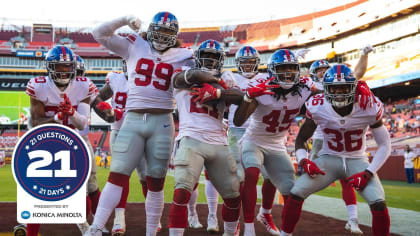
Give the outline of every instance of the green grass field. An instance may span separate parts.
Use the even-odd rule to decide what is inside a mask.
[[[0,93],[0,116],[4,115],[8,117],[13,121],[14,121],[20,118],[19,117],[20,112],[22,112],[26,115],[28,115],[30,104],[30,100],[28,94],[27,96],[25,92],[19,92],[3,91],[1,92]]]
[[[410,184],[410,185],[404,182],[394,181],[388,181],[384,180],[382,183],[384,187],[386,196],[387,205],[391,207],[411,210],[420,212],[420,183]],[[11,165],[7,165],[0,169],[0,195],[0,201],[16,201],[16,185],[12,175]],[[130,192],[128,198],[128,202],[144,202],[145,199],[141,193],[141,187],[135,172],[130,180]],[[319,195],[337,198],[341,198],[341,187],[338,180],[335,187],[329,187],[317,193]],[[174,179],[172,176],[168,175],[165,182],[165,202],[172,202]],[[109,169],[105,169],[99,166],[98,171],[98,177],[100,188],[102,189],[106,182],[109,173]],[[200,183],[199,188],[200,193],[197,201],[202,203],[206,202],[204,194],[204,185]],[[358,195],[356,200],[359,202],[365,202],[363,198]],[[263,183],[259,180],[259,184]]]

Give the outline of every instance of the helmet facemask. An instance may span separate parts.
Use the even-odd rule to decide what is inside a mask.
[[[273,81],[274,83],[279,84],[281,88],[285,89],[289,89],[293,87],[295,85],[299,83],[300,71],[299,64],[297,63],[273,63],[268,65],[268,69],[270,74],[270,76],[274,76],[275,78]]]
[[[84,62],[81,62],[77,61],[76,70],[76,76],[80,77],[84,77],[86,70],[86,66],[85,68]]]
[[[331,83],[325,83],[324,81],[324,90],[325,96],[328,102],[334,107],[341,108],[349,105],[353,103],[355,99],[356,84],[353,82]]]
[[[176,45],[178,31],[177,30],[173,28],[155,24],[156,23],[150,23],[147,33],[147,39],[152,45],[155,50],[159,51],[163,51],[167,49]]]
[[[237,59],[236,60],[236,64],[238,71],[238,73],[247,78],[251,78],[255,76],[258,72],[258,66],[260,62],[260,59],[256,57],[241,57]]]
[[[220,74],[222,68],[224,63],[224,53],[216,50],[214,49],[198,49],[196,52],[196,63],[199,68],[210,73],[214,75]]]
[[[47,60],[47,65],[48,76],[59,86],[65,86],[69,84],[71,80],[75,78],[76,76],[76,63],[74,62],[48,62]]]

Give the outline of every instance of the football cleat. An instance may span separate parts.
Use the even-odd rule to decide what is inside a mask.
[[[21,224],[14,227],[13,235],[16,236],[25,236],[27,235],[26,224]]]
[[[102,236],[102,230],[100,229],[95,225],[91,225],[87,231],[82,235],[85,236]]]
[[[89,227],[89,225],[87,221],[83,222],[85,223],[77,224],[77,226],[79,229],[82,235],[87,231],[88,231]]]
[[[217,216],[213,215],[208,215],[208,220],[207,231],[210,233],[218,233],[219,231],[218,221]]]
[[[268,232],[272,235],[280,235],[280,232],[273,222],[272,219],[272,215],[270,214],[258,214],[256,218],[257,218],[258,221],[265,225],[267,232]]]
[[[351,219],[350,218],[346,224],[345,229],[349,231],[353,234],[357,234],[359,235],[363,234],[363,233],[359,227],[358,224],[358,220],[355,218]]]
[[[188,219],[189,227],[194,229],[198,229],[203,227],[203,226],[199,221],[198,216],[196,214],[188,216]]]

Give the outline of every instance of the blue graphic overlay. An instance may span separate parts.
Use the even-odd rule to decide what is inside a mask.
[[[59,125],[44,125],[31,130],[21,138],[13,154],[13,166],[15,178],[18,184],[29,194],[38,199],[48,201],[57,201],[65,199],[71,196],[79,190],[87,179],[89,172],[90,164],[88,147],[76,132],[66,127]]]

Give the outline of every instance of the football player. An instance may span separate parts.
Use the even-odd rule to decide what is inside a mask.
[[[106,83],[103,88],[100,89],[98,94],[91,106],[92,106],[97,114],[106,121],[111,123],[110,147],[112,151],[116,137],[124,119],[125,113],[124,111],[127,99],[128,90],[127,77],[127,70],[126,63],[123,59],[122,63],[123,73],[117,72],[109,72],[106,77]],[[125,208],[129,191],[129,182],[127,182],[123,189],[120,201],[115,209],[115,213],[114,224],[111,232],[112,236],[117,236],[124,235],[126,230],[125,217]],[[142,158],[136,169],[143,191],[142,191],[145,199],[147,195],[147,187],[145,179],[145,158]],[[105,101],[112,98],[111,105]]]
[[[76,68],[76,55],[67,47],[58,45],[53,47],[46,55],[46,65],[48,76],[42,76],[31,79],[27,85],[26,92],[30,97],[31,125],[34,127],[41,124],[54,123],[62,124],[78,130],[81,135],[89,146],[89,150],[93,157],[93,150],[87,135],[88,134],[84,132],[88,126],[88,120],[90,109],[89,105],[92,98],[96,96],[97,90],[96,86],[88,78],[82,77],[77,77]],[[97,182],[96,171],[96,160],[92,158],[91,163],[92,167],[87,186],[87,193],[90,195],[87,198],[87,210],[89,212],[91,203],[100,193]],[[39,224],[27,224],[27,236],[37,236],[39,229]],[[79,228],[83,234],[87,230],[89,225],[85,222],[84,224],[78,224]]]
[[[282,235],[291,235],[299,219],[303,202],[309,195],[326,187],[338,179],[346,179],[347,184],[354,187],[370,206],[372,214],[372,227],[373,235],[389,235],[390,220],[385,201],[384,190],[376,173],[388,158],[391,148],[389,133],[382,123],[382,118],[384,110],[382,103],[376,98],[372,106],[368,106],[364,109],[357,105],[357,81],[350,68],[342,64],[338,64],[327,70],[324,76],[323,85],[325,94],[314,95],[305,104],[307,109],[305,122],[301,128],[296,140],[296,155],[306,174],[301,176],[290,191],[290,195],[283,210]],[[305,142],[310,138],[319,125],[323,133],[323,145],[318,157],[313,161],[309,160]],[[370,127],[378,149],[370,164],[365,152],[366,146],[366,131]]]
[[[198,182],[202,168],[205,166],[209,178],[224,200],[222,215],[224,222],[224,235],[234,235],[236,230],[239,217],[240,207],[239,178],[238,180],[235,160],[227,145],[227,139],[224,133],[223,114],[226,107],[226,102],[239,104],[243,96],[242,91],[231,89],[235,83],[231,71],[221,72],[225,55],[220,43],[214,40],[207,40],[200,44],[196,52],[196,68],[183,68],[182,72],[175,75],[174,80],[175,94],[180,120],[180,131],[176,139],[179,144],[174,160],[175,172],[175,190],[172,204],[170,209],[169,218],[170,236],[183,235],[184,231],[188,224],[187,219],[187,204],[194,186]],[[213,87],[211,83],[223,86],[224,90]],[[205,101],[218,99],[206,105]],[[190,89],[194,90],[192,94]]]
[[[94,38],[104,46],[123,58],[127,62],[128,80],[128,94],[125,109],[127,113],[113,145],[111,171],[100,200],[97,212],[90,230],[86,235],[100,235],[100,229],[102,229],[113,210],[118,204],[121,198],[123,188],[127,183],[132,172],[138,165],[141,159],[145,157],[147,165],[146,170],[147,195],[145,204],[146,216],[146,236],[156,235],[164,204],[163,186],[173,146],[174,131],[174,123],[172,113],[174,107],[173,94],[173,87],[171,81],[174,70],[182,66],[194,64],[192,50],[179,47],[180,43],[177,38],[179,28],[177,18],[169,12],[159,12],[153,18],[146,33],[141,35],[134,33],[124,38],[114,33],[118,28],[127,25],[135,31],[139,31],[141,23],[139,19],[133,16],[123,17],[104,23],[97,27],[93,31]]]
[[[350,186],[341,178],[340,181],[342,188],[342,197],[346,205],[347,211],[348,211],[349,219],[344,228],[353,233],[358,234],[363,234],[359,227],[358,223],[357,204],[355,190]],[[323,90],[322,81],[325,73],[330,67],[328,61],[324,60],[317,60],[311,64],[310,69],[310,74],[317,88],[318,89]],[[368,54],[373,51],[372,45],[366,45],[361,51],[361,57],[355,68],[355,78],[359,80],[362,78],[367,68]],[[312,145],[310,159],[313,160],[318,157],[318,153],[321,149],[323,141],[323,133],[319,126],[314,133],[313,138],[313,143]]]
[[[286,49],[281,49],[274,52],[269,61],[268,66],[268,71],[271,78],[263,80],[267,83],[273,83],[279,85],[279,88],[272,89],[274,95],[266,95],[251,99],[246,97],[239,106],[235,113],[233,121],[236,126],[242,126],[250,116],[250,123],[245,133],[241,139],[241,148],[242,160],[245,170],[245,178],[242,197],[245,223],[244,235],[255,235],[254,220],[255,208],[257,196],[256,187],[261,167],[264,166],[269,178],[286,200],[295,179],[294,173],[295,171],[291,159],[287,153],[285,144],[287,137],[287,132],[294,119],[299,113],[301,107],[310,96],[313,90],[313,81],[309,78],[300,78],[299,69],[299,64],[293,53]],[[278,235],[279,231],[271,231],[272,234]]]
[[[251,86],[253,82],[264,81],[268,78],[268,74],[258,72],[258,67],[260,63],[260,54],[256,49],[250,46],[242,46],[236,53],[235,57],[236,67],[239,72],[234,74],[235,81],[237,85],[242,91],[246,91],[247,88]],[[271,182],[266,173],[264,166],[262,166],[261,173],[264,178],[264,181],[262,187],[262,202],[257,219],[259,222],[263,223],[269,233],[277,236],[280,232],[273,222],[271,212],[276,192],[276,187]],[[238,142],[242,137],[249,125],[249,119],[241,126],[235,126],[233,122],[235,112],[238,106],[233,103],[229,108],[228,120],[229,128],[228,133],[229,147],[234,155],[237,164],[238,174],[241,182],[241,186],[243,186],[244,176],[244,170],[241,161],[240,146]],[[247,217],[244,222],[248,223],[253,222],[253,220]],[[250,215],[248,212],[246,215]]]

